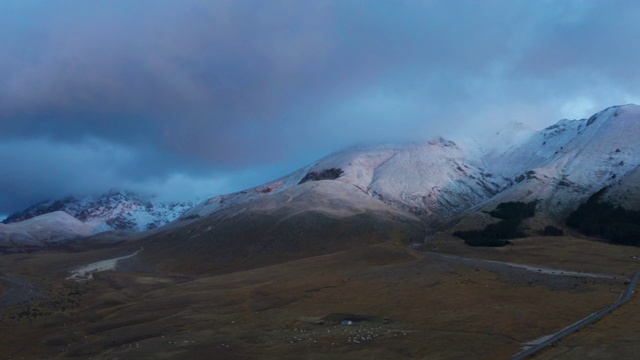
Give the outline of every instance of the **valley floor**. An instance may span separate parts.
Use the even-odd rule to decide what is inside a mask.
[[[524,343],[555,332],[613,303],[626,288],[625,280],[640,267],[640,261],[633,258],[640,250],[569,237],[523,239],[503,248],[470,248],[460,241],[444,236],[416,250],[394,243],[380,244],[253,269],[212,276],[190,276],[160,272],[130,257],[118,271],[96,272],[91,280],[78,281],[67,279],[72,269],[97,261],[126,256],[141,248],[138,244],[109,249],[75,252],[46,252],[0,256],[0,291],[6,295],[23,285],[34,291],[17,304],[6,298],[0,308],[0,358],[46,359],[59,357],[105,359],[121,358],[176,359],[218,358],[223,359],[329,359],[359,358],[394,359],[507,359],[520,351]],[[639,352],[636,335],[640,329],[639,299],[635,297],[630,302],[599,321],[570,336],[533,358],[545,359],[575,359],[598,353],[597,358],[631,358]],[[575,273],[555,274],[549,269],[561,269]]]

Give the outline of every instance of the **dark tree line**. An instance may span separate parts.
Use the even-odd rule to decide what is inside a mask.
[[[562,236],[564,235],[564,231],[561,229],[554,226],[549,225],[547,226],[546,226],[542,232],[541,232],[543,236]]]
[[[535,216],[535,209],[538,201],[532,201],[527,203],[521,202],[508,202],[499,204],[496,208],[488,213],[493,217],[498,218],[503,220],[496,223],[487,225],[483,230],[455,231],[452,235],[462,238],[467,245],[476,246],[504,246],[511,243],[508,239],[520,238],[526,235],[519,230],[520,224],[524,219]]]
[[[577,208],[567,219],[567,225],[577,230],[586,235],[600,237],[616,244],[633,245],[640,246],[640,212],[638,211],[624,209],[623,207],[602,200],[602,197],[608,188],[603,188],[594,194],[584,203]]]
[[[507,202],[499,204],[495,209],[488,213],[493,217],[505,220],[521,220],[535,216],[535,211],[538,201],[533,201],[526,203],[517,201],[519,202]]]

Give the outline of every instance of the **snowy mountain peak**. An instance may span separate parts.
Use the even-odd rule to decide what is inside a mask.
[[[538,199],[545,199],[541,205],[551,216],[560,218],[595,192],[606,186],[612,187],[612,193],[618,194],[618,200],[632,198],[637,199],[640,194],[635,190],[630,190],[632,175],[636,173],[640,163],[640,142],[640,107],[636,105],[612,106],[586,119],[578,120],[563,120],[538,132],[521,145],[511,149],[487,162],[487,170],[513,181],[513,185],[505,189],[493,202],[516,200],[528,201]]]
[[[3,221],[4,224],[24,221],[37,216],[57,211],[63,211],[93,227],[95,232],[111,230],[139,231],[148,230],[165,224],[177,218],[185,211],[195,204],[188,202],[178,202],[172,203],[149,200],[130,192],[113,191],[98,196],[70,197],[59,200],[43,202],[32,206],[20,212],[12,214]]]
[[[183,218],[192,218],[204,216],[233,205],[247,203],[279,193],[312,179],[319,181],[332,180],[353,186],[363,193],[399,209],[411,212],[433,223],[439,223],[446,220],[451,215],[488,198],[500,190],[503,186],[477,166],[466,150],[458,146],[455,142],[440,137],[421,143],[354,148],[332,154],[311,165],[282,178],[255,188],[228,195],[215,197],[200,205],[186,212]]]

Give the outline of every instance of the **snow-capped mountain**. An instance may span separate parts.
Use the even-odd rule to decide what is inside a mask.
[[[630,208],[638,208],[640,197],[636,182],[640,161],[640,106],[634,105],[609,107],[587,119],[569,121],[563,120],[535,134],[522,144],[488,161],[485,168],[496,175],[513,180],[514,184],[499,194],[493,202],[499,202],[509,200],[542,200],[542,209],[547,211],[552,217],[562,217],[595,192],[606,186],[610,186],[609,198]]]
[[[133,194],[114,192],[105,195],[45,202],[8,217],[5,222],[16,222],[55,211],[64,211],[90,227],[94,233],[106,230],[145,230],[161,226],[179,217],[180,222],[166,232],[177,231],[179,236],[169,237],[173,251],[176,239],[183,241],[196,238],[206,241],[234,234],[229,240],[230,244],[242,237],[248,227],[260,242],[265,235],[275,231],[282,239],[290,236],[309,237],[309,224],[314,224],[317,214],[321,214],[338,229],[343,225],[335,219],[364,219],[381,227],[411,229],[410,233],[424,225],[430,229],[471,212],[491,209],[504,201],[538,201],[539,213],[554,221],[560,221],[591,195],[605,186],[610,187],[605,197],[630,209],[640,209],[640,105],[625,105],[608,108],[584,120],[562,120],[536,133],[517,123],[487,139],[485,145],[476,140],[458,144],[442,138],[419,143],[352,148],[332,154],[290,174],[257,187],[234,193],[214,197],[196,206],[191,203],[162,203],[143,199]],[[189,231],[182,231],[183,226],[193,226]],[[207,224],[191,225],[199,222],[201,218]]]
[[[480,167],[481,162],[469,156],[467,151],[453,142],[440,138],[424,143],[358,148],[335,153],[315,163],[277,180],[255,188],[232,194],[215,197],[185,213],[182,218],[205,216],[228,206],[251,201],[283,191],[314,178],[330,179],[351,185],[366,194],[398,209],[407,211],[419,216],[430,223],[440,223],[447,220],[452,216],[493,196],[504,188],[507,183],[504,179],[495,178]]]
[[[94,227],[80,221],[63,211],[54,211],[54,212],[43,214],[21,222],[8,224],[0,224],[0,253],[20,251],[29,251],[38,249],[44,246],[66,241],[72,239],[91,235],[94,231]]]
[[[231,194],[214,197],[186,212],[182,218],[203,217],[233,205],[249,203],[286,190],[306,181],[330,179],[354,186],[362,192],[395,208],[413,213],[431,225],[445,222],[468,211],[491,207],[503,201],[542,199],[541,209],[552,217],[560,217],[573,209],[593,193],[605,186],[611,186],[610,196],[640,206],[640,194],[636,179],[640,178],[640,105],[625,105],[608,108],[587,119],[577,120],[563,120],[538,132],[532,131],[521,124],[516,123],[483,144],[472,143],[465,145],[439,138],[424,143],[357,148],[335,153],[289,175],[255,188]]]
[[[23,221],[41,215],[57,211],[63,211],[92,227],[96,233],[111,230],[140,231],[152,229],[163,225],[177,218],[194,204],[190,202],[162,202],[146,199],[130,192],[119,192],[114,191],[99,196],[69,197],[61,200],[47,201],[34,205],[20,212],[15,213],[7,217],[3,222],[5,224]]]

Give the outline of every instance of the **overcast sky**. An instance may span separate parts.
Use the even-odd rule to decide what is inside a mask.
[[[61,1],[0,0],[0,214],[7,214],[43,199],[122,188],[159,194],[169,199],[216,195],[257,185],[292,171],[331,152],[357,144],[425,140],[440,135],[454,137],[493,131],[512,121],[520,121],[540,129],[562,118],[584,118],[608,106],[640,101],[640,1],[451,0],[435,1],[407,0],[324,0],[159,0]]]

